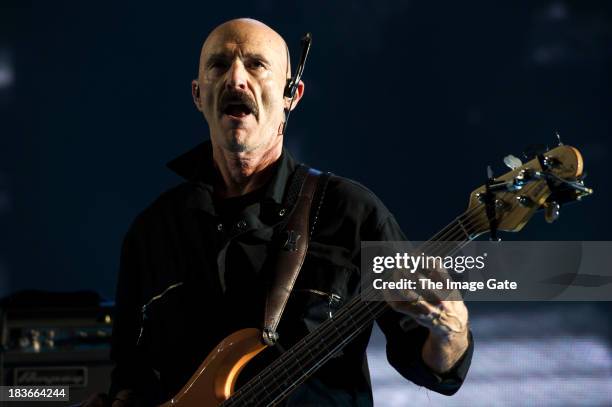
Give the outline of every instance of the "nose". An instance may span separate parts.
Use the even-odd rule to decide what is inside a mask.
[[[248,74],[244,65],[239,59],[236,59],[229,68],[228,72],[228,76],[226,86],[230,90],[234,89],[246,90],[247,86],[247,80]]]

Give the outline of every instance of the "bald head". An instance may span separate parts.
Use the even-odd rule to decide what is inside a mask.
[[[267,25],[252,19],[242,18],[229,21],[215,28],[209,35],[204,43],[201,51],[198,78],[192,82],[192,92],[196,106],[203,114],[209,126],[213,148],[233,153],[258,155],[270,150],[279,155],[282,148],[282,135],[285,118],[285,110],[295,108],[303,94],[304,84],[300,81],[293,104],[290,98],[284,97],[284,90],[290,75],[289,56],[286,44],[282,37]]]
[[[202,64],[206,62],[206,57],[217,52],[216,45],[220,43],[228,43],[243,44],[248,41],[259,43],[277,56],[281,64],[280,68],[289,79],[291,70],[289,52],[288,46],[283,38],[277,32],[267,25],[257,20],[249,18],[238,18],[223,23],[213,29],[206,39],[201,50],[199,75],[202,71]]]

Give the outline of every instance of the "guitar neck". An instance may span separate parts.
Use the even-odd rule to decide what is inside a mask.
[[[334,315],[284,353],[258,375],[241,388],[221,405],[226,406],[237,406],[251,403],[259,405],[273,405],[280,402],[346,345],[372,324],[371,323],[386,311],[388,305],[382,301],[368,301],[363,298],[374,298],[374,289],[370,287],[347,303]],[[471,225],[470,218],[467,212],[458,217],[422,246],[427,246],[428,253],[434,253],[438,255],[447,255],[457,250],[475,237],[478,225]],[[453,244],[439,243],[452,241]]]

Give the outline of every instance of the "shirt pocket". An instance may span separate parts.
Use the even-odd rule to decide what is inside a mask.
[[[327,258],[309,253],[300,272],[291,296],[290,305],[293,312],[303,324],[307,332],[311,332],[326,320],[332,318],[351,295],[351,283],[356,274],[349,264],[343,264],[339,262],[332,262]]]

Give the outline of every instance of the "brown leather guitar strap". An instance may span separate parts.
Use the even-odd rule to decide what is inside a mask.
[[[285,202],[285,210],[291,205],[290,212],[280,234],[280,246],[272,269],[273,273],[268,286],[265,307],[263,331],[263,341],[269,345],[274,345],[279,336],[276,331],[288,299],[303,263],[308,249],[310,237],[316,223],[319,210],[323,200],[325,190],[330,174],[321,172],[301,165],[295,171],[287,192]],[[313,204],[316,194],[317,202],[313,209]]]

